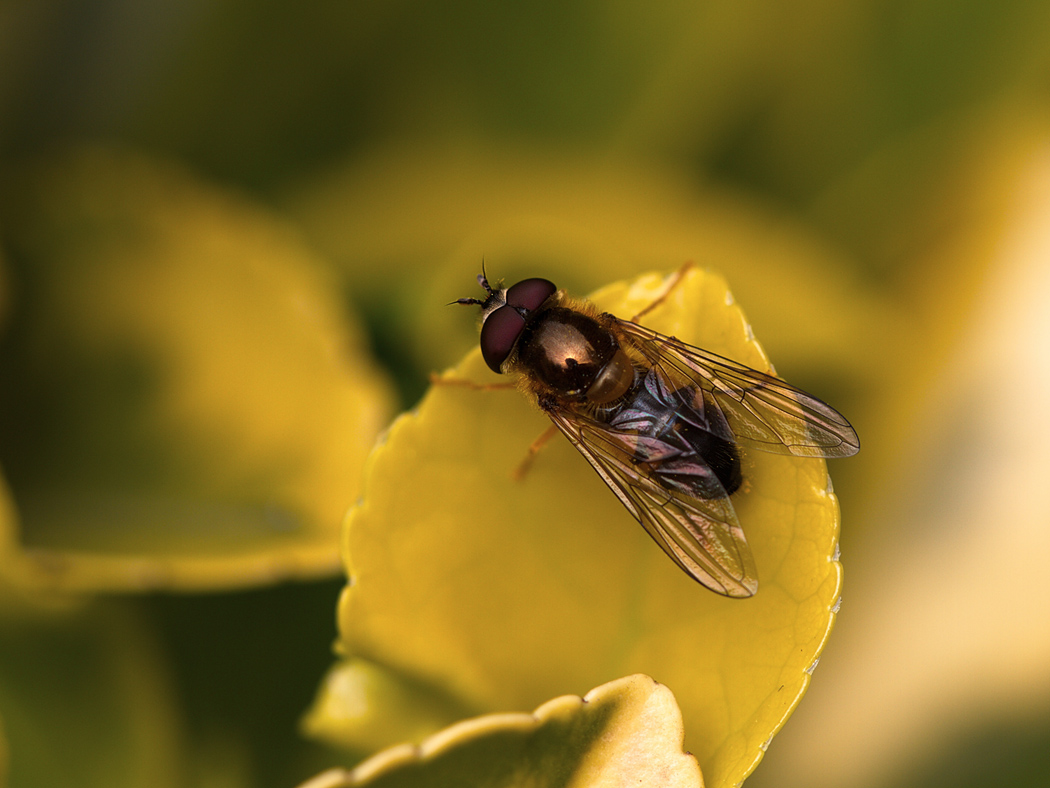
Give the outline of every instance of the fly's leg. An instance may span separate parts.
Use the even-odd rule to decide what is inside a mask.
[[[663,303],[674,289],[678,286],[686,274],[694,265],[693,261],[688,261],[679,268],[671,277],[664,292],[642,310],[636,314],[631,318],[630,322],[638,323],[641,318]]]
[[[477,391],[492,391],[517,388],[516,382],[480,383],[467,379],[441,375],[437,373],[431,373],[430,378],[431,385],[452,385],[464,387]],[[512,473],[512,478],[516,481],[522,481],[527,474],[535,457],[557,430],[553,425],[546,430],[529,446],[526,455]]]
[[[470,380],[432,372],[429,376],[429,382],[433,385],[451,385],[464,387],[479,391],[493,391],[511,389],[517,388],[516,383],[512,381],[495,383],[480,383]]]
[[[535,457],[556,432],[556,427],[552,424],[548,429],[543,432],[528,448],[526,456],[517,467],[512,474],[512,478],[516,481],[523,481],[529,470]]]

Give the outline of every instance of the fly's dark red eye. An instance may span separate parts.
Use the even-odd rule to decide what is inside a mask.
[[[519,282],[508,289],[506,296],[506,301],[508,305],[525,309],[531,311],[538,309],[541,304],[557,290],[556,286],[548,280],[540,278],[530,278]]]
[[[514,307],[505,305],[495,310],[485,319],[480,336],[480,345],[484,359],[490,368],[497,373],[501,372],[501,364],[509,355],[524,326],[525,320]]]
[[[522,312],[528,313],[536,310],[557,290],[556,286],[548,280],[540,278],[530,278],[519,282],[507,290],[505,304],[489,314],[485,319],[481,332],[480,344],[484,359],[490,368],[500,374],[502,364],[509,355],[524,326],[526,317]]]

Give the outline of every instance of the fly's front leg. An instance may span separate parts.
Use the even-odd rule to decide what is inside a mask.
[[[652,302],[630,319],[630,322],[638,323],[641,318],[663,303],[674,289],[680,284],[686,274],[694,265],[693,261],[688,261],[679,268],[671,277],[663,293]]]
[[[493,391],[518,388],[516,382],[481,383],[463,378],[457,378],[450,375],[443,375],[436,373],[431,373],[429,378],[432,385],[448,385],[459,386],[477,391]],[[516,481],[522,481],[528,473],[534,458],[555,433],[557,429],[552,425],[530,445],[524,458],[512,473],[512,478]]]
[[[429,378],[429,382],[433,385],[450,385],[463,387],[478,391],[493,391],[511,389],[517,388],[517,384],[512,381],[506,381],[495,383],[481,383],[467,379],[436,373],[430,373]]]

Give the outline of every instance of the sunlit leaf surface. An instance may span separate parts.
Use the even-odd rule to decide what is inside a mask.
[[[685,718],[686,748],[697,757],[710,786],[732,785],[748,774],[801,695],[833,621],[842,573],[836,558],[839,513],[823,461],[751,453],[745,459],[746,486],[733,499],[756,559],[760,586],[755,598],[735,601],[715,595],[685,576],[649,539],[572,447],[558,438],[540,454],[523,483],[510,478],[530,443],[545,429],[548,421],[514,390],[483,391],[449,383],[433,387],[416,412],[399,418],[371,459],[362,503],[351,513],[345,538],[350,579],[340,607],[341,646],[347,654],[404,674],[407,681],[440,687],[477,712],[529,709],[547,697],[596,685],[618,676],[642,671],[673,689]],[[665,303],[645,317],[646,325],[762,369],[767,363],[720,276],[694,269]],[[652,275],[606,288],[594,296],[595,304],[618,315],[633,315],[664,290],[664,278]],[[449,376],[488,383],[498,381],[474,351]],[[358,747],[368,739],[366,730],[355,732],[342,721],[343,742]]]
[[[584,697],[564,696],[548,701],[531,714],[513,713],[494,714],[461,722],[424,741],[420,746],[404,745],[391,748],[350,771],[333,770],[317,777],[299,788],[351,788],[358,785],[388,788],[423,786],[434,788],[461,786],[560,788],[643,785],[671,788],[701,788],[702,782],[695,759],[682,751],[682,718],[671,691],[643,675],[632,675],[598,687]]]

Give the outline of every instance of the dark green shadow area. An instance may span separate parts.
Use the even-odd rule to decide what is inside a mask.
[[[1050,785],[1050,709],[1041,715],[1008,724],[977,727],[956,739],[953,743],[925,762],[920,769],[899,776],[885,783],[881,788],[988,788],[993,785],[1002,788],[1045,788]]]
[[[144,601],[170,661],[173,685],[182,704],[192,750],[205,755],[204,771],[211,755],[222,761],[222,747],[228,747],[234,758],[244,759],[234,765],[247,771],[248,783],[255,788],[287,788],[348,759],[343,755],[302,738],[297,726],[332,659],[331,647],[335,637],[335,605],[344,581],[336,579],[309,584],[288,585],[252,591],[205,595],[157,595]]]

